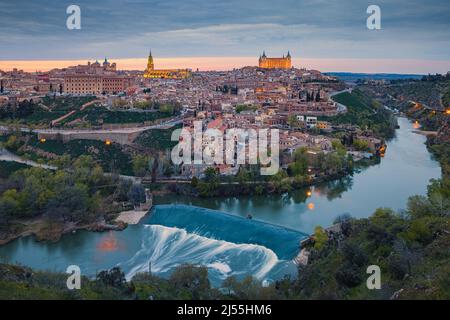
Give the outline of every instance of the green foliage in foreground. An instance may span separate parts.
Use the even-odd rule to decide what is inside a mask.
[[[379,102],[371,98],[356,88],[352,93],[344,92],[333,96],[333,100],[347,107],[347,112],[334,117],[328,117],[327,120],[334,124],[355,124],[364,129],[370,129],[378,136],[385,138],[393,137],[397,123],[392,113],[384,108]]]
[[[78,139],[65,142],[61,140],[48,140],[44,143],[40,142],[36,134],[24,134],[15,132],[14,134],[2,137],[4,142],[0,138],[0,146],[4,146],[8,150],[24,158],[32,160],[41,163],[48,163],[59,167],[70,160],[75,159],[83,155],[89,155],[100,165],[105,172],[116,173],[127,175],[134,175],[131,166],[132,157],[130,153],[125,151],[124,147],[116,143],[112,143],[107,146],[103,141]]]
[[[133,175],[133,171],[131,169],[131,155],[123,151],[122,147],[118,144],[114,143],[107,145],[102,141],[94,140],[71,140],[66,142],[55,140],[48,140],[44,143],[39,142],[36,135],[34,136],[28,141],[28,145],[34,148],[60,156],[68,155],[71,159],[75,159],[83,155],[88,155],[92,157],[94,161],[98,162],[105,172],[117,172],[124,175]],[[29,155],[33,160],[37,160],[38,155],[34,154]]]
[[[177,125],[169,129],[158,129],[148,130],[140,134],[135,141],[138,144],[153,151],[161,151],[172,150],[178,143],[178,141],[172,141],[171,139],[173,131],[181,128],[181,125]]]
[[[67,275],[45,272],[35,272],[27,268],[8,265],[0,265],[0,299],[208,299],[389,299],[393,297],[400,299],[450,299],[450,234],[449,230],[450,214],[450,180],[432,180],[428,188],[427,196],[414,196],[410,198],[405,212],[397,213],[390,209],[380,208],[369,218],[356,220],[349,217],[343,217],[337,221],[341,226],[341,233],[330,237],[318,228],[318,243],[309,249],[311,253],[308,265],[299,269],[299,277],[295,280],[287,278],[275,282],[267,286],[262,286],[260,282],[250,277],[239,280],[233,277],[226,279],[220,289],[211,287],[205,266],[180,265],[167,280],[145,273],[136,275],[131,282],[126,282],[123,272],[117,268],[99,273],[95,279],[82,278],[82,290],[69,291],[65,286]],[[378,265],[381,269],[381,290],[368,290],[366,286],[366,270],[368,265]]]
[[[102,107],[94,106],[74,114],[63,121],[62,123],[66,124],[77,119],[82,119],[86,121],[91,125],[110,124],[138,123],[151,122],[159,119],[170,118],[178,113],[169,108],[156,111],[148,112],[126,111],[112,111]]]
[[[13,174],[14,172],[24,169],[29,167],[25,164],[23,164],[15,162],[4,161],[0,161],[0,179],[3,178],[7,178]]]
[[[33,219],[49,223],[48,231],[54,233],[57,224],[72,223],[90,223],[104,219],[108,221],[111,214],[114,215],[118,209],[114,202],[125,202],[130,200],[129,192],[132,188],[131,182],[123,180],[113,175],[105,175],[101,167],[93,161],[91,156],[81,156],[62,169],[54,171],[36,167],[18,170],[5,179],[0,181],[0,240],[13,233],[13,227],[16,222],[26,219]]]
[[[13,122],[18,123],[38,125],[48,125],[50,121],[54,120],[66,114],[72,110],[78,110],[82,105],[96,99],[94,96],[82,97],[49,97],[47,96],[42,99],[42,103],[37,103],[32,100],[28,101],[26,100],[22,102],[17,106],[12,106],[6,105],[0,112],[0,120],[9,123]]]
[[[111,184],[111,179],[103,175],[103,170],[93,162],[92,158],[85,156],[75,160],[69,170],[59,170],[55,172],[39,168],[31,168],[17,171],[8,178],[5,182],[0,184],[0,223],[7,224],[16,219],[25,218],[31,218],[44,215],[55,221],[91,221],[103,212],[101,204],[102,194],[97,187],[106,184]]]

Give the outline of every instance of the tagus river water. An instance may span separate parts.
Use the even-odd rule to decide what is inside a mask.
[[[386,155],[378,165],[372,166],[346,178],[279,196],[244,197],[203,199],[168,196],[155,199],[157,204],[150,214],[138,225],[130,226],[124,231],[97,233],[82,231],[64,236],[58,243],[35,242],[31,237],[18,239],[0,248],[0,258],[2,262],[18,263],[38,269],[64,272],[69,265],[78,265],[84,275],[94,276],[98,271],[120,265],[129,280],[136,272],[147,272],[150,268],[155,275],[168,276],[175,266],[184,263],[207,265],[212,283],[218,286],[227,276],[234,275],[240,278],[250,274],[262,280],[279,278],[286,274],[295,274],[296,268],[292,261],[299,249],[298,244],[317,225],[328,226],[341,214],[348,213],[355,217],[368,217],[377,207],[405,208],[408,196],[416,194],[425,194],[429,179],[440,177],[440,168],[438,163],[432,159],[425,146],[425,137],[413,132],[413,127],[407,119],[399,118],[400,129],[396,131],[396,137],[389,142]],[[249,214],[253,215],[253,220],[244,219]],[[306,196],[309,190],[312,196]]]

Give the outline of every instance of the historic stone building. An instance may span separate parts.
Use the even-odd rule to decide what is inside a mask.
[[[147,66],[144,73],[144,78],[155,78],[180,79],[187,78],[191,76],[191,71],[188,69],[155,69],[152,55],[151,50],[148,57],[148,61]]]
[[[88,74],[69,74],[64,76],[64,92],[72,94],[79,94],[84,95],[95,94],[93,95],[102,94],[116,94],[125,91],[131,84],[131,78],[125,76],[109,74],[102,74],[98,75]]]
[[[268,58],[265,53],[264,51],[262,55],[261,57],[260,55],[259,62],[259,67],[262,68],[273,69],[277,68],[282,69],[288,69],[292,67],[291,58],[289,51],[288,52],[286,58],[283,54],[283,57],[279,58]]]
[[[132,85],[132,80],[130,77],[118,74],[116,63],[111,63],[105,58],[104,62],[101,64],[97,61],[93,63],[88,62],[86,65],[80,65],[68,67],[64,71],[64,83],[63,88],[65,93],[85,95],[112,94],[116,94],[124,91]]]

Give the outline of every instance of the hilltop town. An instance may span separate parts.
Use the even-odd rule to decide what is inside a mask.
[[[304,180],[349,173],[354,162],[384,155],[384,139],[396,126],[384,108],[354,92],[342,82],[319,71],[292,67],[290,52],[278,58],[268,57],[265,52],[259,57],[258,65],[225,71],[194,71],[187,69],[157,69],[151,51],[144,71],[121,71],[107,59],[45,72],[1,71],[0,118],[6,146],[14,145],[9,139],[14,136],[15,146],[9,150],[25,158],[47,162],[56,160],[66,153],[74,157],[87,152],[107,171],[151,179],[151,181],[186,180],[205,177],[205,172],[211,165],[187,164],[173,165],[168,156],[175,143],[171,139],[171,132],[179,127],[192,132],[194,121],[201,121],[204,129],[217,129],[223,133],[229,129],[279,129],[280,168],[293,179],[299,175]],[[218,163],[212,166],[219,177],[236,176],[247,166]],[[68,142],[82,144],[79,155],[67,149]],[[109,157],[103,156],[105,147],[109,154],[118,153]],[[31,138],[24,133],[28,131],[32,134]],[[354,111],[362,105],[363,110]]]

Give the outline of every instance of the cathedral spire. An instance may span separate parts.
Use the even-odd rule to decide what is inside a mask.
[[[154,70],[154,64],[152,55],[151,50],[150,48],[148,59],[147,65],[146,72],[150,72],[148,71]]]

